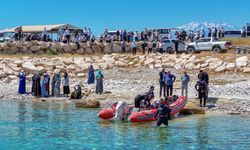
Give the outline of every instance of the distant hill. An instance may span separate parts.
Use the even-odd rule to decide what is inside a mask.
[[[224,27],[225,30],[239,30],[239,28],[230,24],[226,23],[210,22],[204,22],[200,23],[196,22],[192,22],[178,27],[176,28],[181,28],[179,29],[187,31],[193,30],[194,31],[205,30],[205,31],[209,28],[215,27],[219,28],[217,27]]]

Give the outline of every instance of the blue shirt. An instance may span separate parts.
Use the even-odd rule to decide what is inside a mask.
[[[181,77],[181,81],[183,85],[187,85],[189,83],[190,79],[189,75],[182,75]]]
[[[165,84],[167,85],[171,85],[175,82],[176,78],[174,75],[170,74],[165,74],[164,81],[165,79]]]

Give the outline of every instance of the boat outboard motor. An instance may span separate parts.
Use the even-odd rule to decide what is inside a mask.
[[[82,97],[82,93],[80,85],[76,85],[74,88],[74,90],[71,94],[71,98],[74,99],[81,99]]]
[[[114,120],[119,120],[123,121],[128,119],[127,118],[129,114],[129,106],[126,102],[120,101],[119,101],[116,106],[116,111],[115,115]]]

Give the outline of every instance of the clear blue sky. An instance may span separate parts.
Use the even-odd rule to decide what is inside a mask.
[[[50,24],[69,23],[81,27],[90,27],[95,34],[100,33],[106,28],[113,30],[118,29],[141,30],[145,27],[173,27],[192,22],[201,22],[205,21],[226,22],[240,27],[244,25],[248,22],[250,22],[250,0],[1,0],[0,29],[21,25]]]

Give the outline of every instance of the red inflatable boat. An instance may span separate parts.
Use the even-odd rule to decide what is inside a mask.
[[[128,118],[128,120],[134,123],[135,122],[142,122],[153,121],[154,119],[154,117],[157,111],[157,109],[150,109],[152,110],[148,110],[137,112],[133,112]],[[184,107],[187,102],[187,101],[186,97],[182,96],[179,96],[178,99],[171,104],[170,103],[171,115],[172,116],[181,111]],[[115,115],[115,113],[116,109],[114,104],[112,107],[113,108],[107,108],[102,110],[98,113],[98,117],[102,119],[112,119]],[[134,106],[130,106],[131,108]]]

